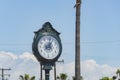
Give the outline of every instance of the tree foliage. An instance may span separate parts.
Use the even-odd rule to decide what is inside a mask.
[[[60,76],[61,80],[66,80],[67,78],[68,77],[66,73],[61,73]]]
[[[112,78],[106,77],[101,78],[103,79],[99,79],[102,80],[112,80]]]
[[[120,69],[117,69],[116,73],[118,77],[119,76],[120,78]]]
[[[22,75],[19,76],[19,79],[22,80],[35,80],[35,76],[30,77],[29,74],[25,74],[24,76]]]
[[[74,75],[72,78],[74,80],[76,80]],[[80,79],[83,80],[83,78],[84,77],[80,76]]]
[[[58,78],[56,79],[63,80],[67,80],[67,76],[68,77],[66,73],[60,73],[60,75],[56,77]]]

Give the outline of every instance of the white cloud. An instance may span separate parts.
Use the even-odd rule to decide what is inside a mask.
[[[95,62],[97,61],[90,59],[92,60],[86,60],[81,62],[81,72],[84,79],[85,80],[98,80],[103,77],[106,76],[111,77],[116,74],[115,73],[115,72],[117,68],[112,67],[106,64],[100,65]],[[59,65],[57,71],[58,69],[58,73],[60,73],[64,72],[68,74],[70,76],[68,78],[71,80],[73,75],[74,75],[74,68],[75,70],[74,64],[76,63],[72,62],[70,63],[62,65],[64,66],[60,65],[62,66]]]
[[[39,64],[35,58],[32,53],[26,52],[22,53],[24,54],[19,55],[13,54],[15,53],[1,51],[0,54],[0,67],[9,68],[13,69],[9,72],[10,71],[6,71],[7,74],[7,72],[11,73],[11,75],[10,80],[17,80],[19,79],[19,75],[27,73],[31,75],[31,76],[34,75],[36,76],[36,80],[38,80],[40,75],[40,69],[39,71],[40,67]],[[84,79],[85,80],[98,80],[102,77],[104,76],[108,76],[112,77],[114,75],[117,68],[112,67],[106,64],[101,65],[96,63],[96,61],[94,60],[86,60],[81,62],[81,67],[82,75]],[[73,79],[71,79],[74,74],[74,62],[70,62],[72,63],[58,64],[57,65],[57,76],[60,73],[66,73],[68,74],[68,78],[71,80]],[[55,77],[53,75],[53,70],[51,70],[51,75],[52,73],[51,78]]]
[[[112,67],[106,64],[100,65],[95,62],[95,60],[85,60],[87,61],[83,61],[82,64],[82,74],[85,80],[98,80],[102,77],[107,76],[112,77],[114,75],[117,68]]]
[[[31,54],[28,52],[24,52],[23,54],[19,56],[19,58],[26,59],[32,59],[33,61],[37,61],[33,54]]]
[[[5,73],[11,73],[11,75],[10,80],[18,80],[19,76],[19,75],[27,73],[30,73],[28,74],[39,76],[39,73],[36,72],[39,72],[39,64],[32,54],[28,52],[26,52],[20,55],[15,55],[14,53],[2,51],[0,53],[0,68],[11,68],[11,71],[5,71]]]
[[[3,58],[7,58],[5,57],[13,59],[17,59],[17,56],[14,54],[10,52],[1,51],[0,53],[0,57]]]

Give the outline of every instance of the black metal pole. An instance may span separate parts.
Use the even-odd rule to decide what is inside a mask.
[[[2,80],[4,80],[4,69],[2,67]]]
[[[49,72],[50,70],[49,69],[45,69],[45,80],[49,80]]]
[[[54,65],[54,80],[56,80],[56,62]]]
[[[40,77],[40,80],[42,80],[42,64],[40,62],[40,68],[41,66],[40,73],[41,71],[40,75],[41,73]]]

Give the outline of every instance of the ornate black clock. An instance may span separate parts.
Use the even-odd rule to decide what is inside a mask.
[[[42,28],[35,32],[35,35],[33,41],[32,47],[33,53],[39,62],[43,65],[44,65],[45,70],[47,71],[51,69],[50,66],[53,66],[60,56],[62,51],[62,46],[60,36],[59,38],[60,33],[55,30],[49,22],[45,22],[47,23],[43,24]],[[49,80],[48,78],[47,80]]]
[[[49,62],[54,63],[60,56],[62,51],[62,47],[61,42],[59,35],[60,33],[58,32],[54,29],[53,29],[52,25],[48,22],[46,22],[41,29],[39,29],[36,33],[35,31],[35,36],[33,41],[33,45],[32,46],[33,52],[35,56],[38,60],[39,61],[43,63],[48,62],[46,63],[51,63]]]

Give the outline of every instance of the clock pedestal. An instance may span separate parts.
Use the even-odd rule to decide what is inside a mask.
[[[45,80],[49,80],[49,73],[52,68],[52,66],[50,65],[44,65],[43,69],[45,70]]]

